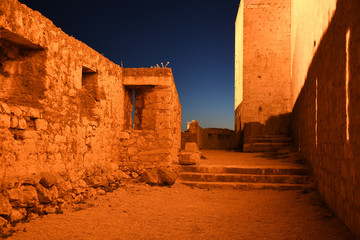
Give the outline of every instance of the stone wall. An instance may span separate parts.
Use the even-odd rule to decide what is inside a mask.
[[[183,132],[182,133],[181,145],[183,150],[187,142],[195,142],[200,149],[235,149],[239,148],[240,142],[240,135],[233,130],[216,128],[202,128],[198,125],[198,121],[192,121],[188,126],[188,130]]]
[[[293,0],[292,43],[292,62],[293,94],[296,101],[293,111],[292,133],[296,143],[301,151],[312,167],[318,183],[318,189],[332,211],[360,238],[360,179],[359,175],[360,163],[359,157],[360,134],[360,107],[359,102],[360,90],[360,54],[359,50],[360,36],[359,24],[360,18],[360,2],[355,0],[329,1]]]
[[[235,131],[238,132],[244,127],[241,124],[241,104],[243,100],[243,50],[244,52],[243,45],[243,32],[244,24],[243,20],[244,14],[244,4],[242,0],[239,7],[235,24],[235,67],[234,65],[235,73],[235,85],[234,90],[235,102],[234,107],[235,105]]]
[[[128,95],[131,100],[127,108],[127,119],[131,118],[130,115],[132,108],[132,97],[135,96],[135,105],[134,126],[126,125],[127,133],[122,137],[123,149],[121,154],[122,158],[122,164],[128,166],[135,166],[143,168],[153,167],[154,163],[159,164],[178,163],[178,150],[180,149],[181,139],[181,108],[171,71],[168,69],[159,69],[153,68],[151,69],[123,69],[124,85]]]
[[[70,192],[77,186],[97,185],[94,176],[103,177],[110,181],[117,173],[117,179],[125,174],[136,176],[146,168],[177,163],[181,140],[181,109],[171,70],[167,69],[123,69],[83,43],[67,35],[39,13],[14,0],[5,0],[0,2],[0,167],[0,190],[7,198],[9,189],[15,188],[19,190],[21,186],[30,185],[37,188],[42,175],[48,173],[57,174],[67,185]],[[133,97],[135,90],[135,117],[132,121]],[[25,184],[29,177],[36,179],[29,184]]]
[[[235,61],[236,91],[235,95],[236,123],[242,127],[236,127],[237,130],[243,129],[244,123],[251,122],[259,122],[265,124],[269,118],[279,118],[280,123],[282,120],[281,115],[291,112],[291,66],[290,62],[291,42],[290,34],[291,32],[291,1],[285,0],[245,0],[241,1],[239,13],[236,23],[236,40]],[[279,133],[276,125],[268,128],[267,130],[272,133]],[[243,90],[243,95],[237,92]]]

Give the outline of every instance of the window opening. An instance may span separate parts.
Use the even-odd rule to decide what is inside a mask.
[[[132,92],[132,110],[131,114],[132,126],[133,131],[135,127],[135,97],[136,99],[135,89],[133,89]]]

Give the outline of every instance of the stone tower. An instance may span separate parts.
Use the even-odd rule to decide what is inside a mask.
[[[240,4],[236,22],[235,53],[235,128],[237,132],[243,130],[245,123],[255,122],[259,122],[265,125],[265,131],[274,134],[287,134],[289,130],[289,114],[291,111],[291,7],[291,1],[287,0],[243,0]]]

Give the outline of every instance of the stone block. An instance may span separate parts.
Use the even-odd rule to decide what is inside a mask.
[[[2,113],[3,112],[7,114],[11,114],[11,111],[9,107],[6,103],[1,103],[0,105],[2,109]]]
[[[28,126],[26,120],[24,118],[20,118],[18,124],[18,129],[22,129],[23,130],[27,129]]]
[[[181,152],[179,158],[179,164],[182,165],[195,165],[199,164],[200,158],[200,154],[195,152]]]
[[[27,130],[29,131],[24,131],[23,133],[23,137],[24,139],[28,139],[29,141],[29,138],[31,142],[31,140],[33,141],[37,140],[39,137],[39,133],[37,131],[31,130],[32,131]]]
[[[14,116],[11,117],[10,127],[13,128],[17,128],[18,126],[18,122],[19,124],[18,118]]]
[[[30,117],[39,119],[41,117],[40,113],[40,109],[34,108],[28,108],[27,111],[29,117],[30,115]]]
[[[12,114],[17,117],[21,117],[23,113],[21,109],[20,108],[15,106],[11,106],[10,109]]]
[[[36,130],[40,131],[43,130],[47,130],[48,124],[46,120],[42,119],[36,119],[35,122]]]
[[[196,143],[194,142],[186,142],[185,145],[185,151],[191,152],[195,152],[199,151],[199,149]]]
[[[8,115],[0,114],[0,127],[10,128],[11,124],[10,116]]]

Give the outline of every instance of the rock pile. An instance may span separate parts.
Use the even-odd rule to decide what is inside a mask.
[[[169,186],[173,185],[178,177],[179,173],[178,169],[165,166],[160,166],[158,167],[157,167],[146,170],[141,174],[140,179],[141,181],[154,186]]]
[[[40,216],[57,213],[61,213],[65,210],[75,209],[78,204],[84,203],[89,199],[116,189],[120,186],[122,180],[130,178],[129,175],[119,170],[111,171],[100,167],[96,167],[91,170],[84,171],[81,177],[74,173],[72,174],[67,173],[63,175],[56,173],[44,172],[40,174],[34,174],[14,180],[5,180],[0,183],[0,237],[6,237],[10,235],[14,232],[13,227],[19,222],[24,222],[38,218]]]

